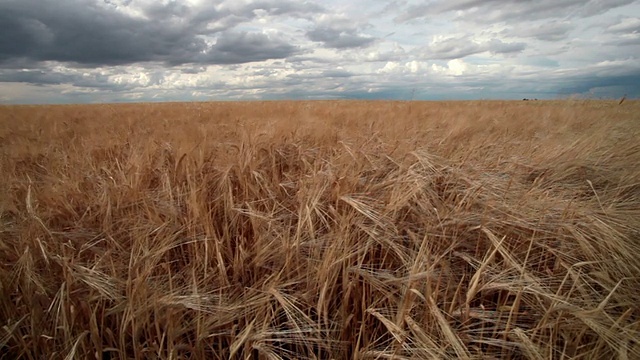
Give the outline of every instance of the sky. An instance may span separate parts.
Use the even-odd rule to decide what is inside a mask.
[[[338,0],[314,1],[275,0],[202,1],[198,0],[0,0],[0,104],[239,100],[320,99],[374,99],[413,100],[557,98],[577,97],[600,98],[640,97],[640,0],[424,0],[420,1]]]

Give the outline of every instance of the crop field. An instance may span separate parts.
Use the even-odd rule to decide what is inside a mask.
[[[529,359],[640,359],[640,101],[563,100],[551,101],[388,102],[384,101],[242,102],[30,106],[0,106],[0,359]]]

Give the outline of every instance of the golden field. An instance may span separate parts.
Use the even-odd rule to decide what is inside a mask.
[[[0,349],[1,359],[447,359],[640,359],[640,101],[566,101],[390,102],[324,101],[313,102],[187,103],[0,107]]]

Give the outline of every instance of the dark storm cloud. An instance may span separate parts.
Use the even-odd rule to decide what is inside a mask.
[[[52,73],[48,71],[38,70],[17,71],[15,70],[0,70],[0,82],[16,82],[29,83],[37,85],[55,85],[77,80],[75,77],[57,73]]]
[[[307,32],[307,36],[310,40],[323,43],[324,47],[340,49],[364,47],[372,43],[375,39],[367,36],[359,35],[353,30],[343,30],[326,27],[321,26]]]
[[[561,94],[583,94],[592,93],[604,95],[615,94],[626,94],[631,97],[640,97],[640,72],[623,75],[600,76],[596,75],[583,75],[565,78],[557,91]]]
[[[184,58],[184,54],[200,51],[206,47],[203,41],[193,36],[187,27],[160,21],[149,21],[129,17],[110,8],[102,8],[94,2],[71,0],[55,2],[45,2],[29,0],[3,2],[0,6],[0,22],[3,28],[0,32],[0,60],[22,57],[38,61],[48,61],[71,62],[90,65],[116,65],[133,63],[143,61],[169,61],[176,58]]]
[[[235,64],[273,59],[281,59],[298,53],[298,48],[280,39],[274,38],[262,33],[233,32],[229,32],[221,35],[215,45],[211,47],[199,62],[217,64]]]
[[[512,22],[516,20],[533,20],[547,18],[588,17],[604,13],[611,9],[632,3],[635,0],[609,0],[605,1],[599,0],[566,0],[562,1],[554,0],[523,1],[517,0],[441,0],[433,2],[426,1],[421,4],[411,5],[396,18],[397,22],[402,22],[418,18],[429,17],[448,12],[465,11],[459,18],[479,23],[501,21]]]
[[[470,36],[454,37],[437,41],[425,47],[421,51],[426,58],[433,59],[450,59],[463,58],[475,54],[485,52],[489,52],[493,54],[505,54],[518,53],[522,51],[526,48],[526,44],[518,42],[516,43],[507,43],[497,39],[493,39],[489,41],[477,43],[471,40]]]
[[[306,32],[306,35],[309,40],[322,43],[324,47],[337,49],[354,48],[359,48],[366,47],[372,44],[377,39],[360,33],[358,27],[348,20],[343,18],[321,18],[316,24],[314,28]]]
[[[196,9],[172,1],[165,5],[153,4],[144,8],[145,18],[129,16],[117,10],[115,6],[101,5],[95,1],[79,0],[44,1],[38,0],[10,0],[0,2],[0,63],[15,62],[17,58],[33,62],[44,61],[53,61],[74,63],[82,65],[122,65],[140,62],[161,62],[173,65],[191,63],[224,64],[257,61],[273,58],[285,58],[295,52],[293,47],[284,45],[282,41],[265,35],[228,32],[222,32],[253,16],[253,11],[257,8],[269,7],[272,2],[267,1],[233,10],[217,10],[211,6]],[[298,13],[314,11],[321,11],[319,7],[285,2],[268,10],[275,14]],[[218,43],[211,48],[202,36],[218,32]],[[236,42],[234,47],[229,46],[231,40]],[[229,35],[231,39],[226,41],[223,37]]]
[[[75,87],[81,87],[105,90],[110,91],[120,91],[134,88],[137,84],[118,84],[111,82],[108,76],[94,73],[89,75],[85,75],[74,73],[64,73],[48,70],[0,70],[0,82],[15,83],[27,83],[39,86],[69,84],[74,84]],[[160,78],[153,82],[159,82]]]

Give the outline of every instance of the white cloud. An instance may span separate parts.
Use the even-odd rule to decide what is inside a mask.
[[[455,59],[447,62],[447,66],[451,75],[455,75],[458,76],[463,74],[467,71],[468,67],[468,66],[463,60],[459,59]]]
[[[625,17],[617,23],[607,27],[607,30],[611,32],[616,33],[636,34],[640,32],[640,18],[634,17]]]

